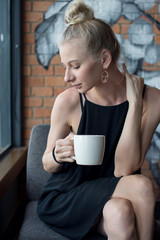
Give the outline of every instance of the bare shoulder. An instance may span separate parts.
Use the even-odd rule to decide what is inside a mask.
[[[152,87],[147,85],[146,88],[146,93],[148,94],[155,95],[152,97],[160,98],[160,90],[158,88]]]
[[[79,103],[79,94],[76,89],[72,88],[68,88],[70,89],[67,89],[57,96],[55,103],[53,107],[53,111],[54,109],[63,112],[61,111],[65,112],[68,111],[68,113],[72,111]]]
[[[157,101],[155,102],[160,103],[160,90],[154,87],[148,86],[146,86],[145,95],[145,100],[147,100],[147,102],[155,103],[153,102]]]
[[[146,88],[144,98],[144,110],[150,113],[151,114],[152,114],[160,120],[160,90],[158,89],[147,85]]]

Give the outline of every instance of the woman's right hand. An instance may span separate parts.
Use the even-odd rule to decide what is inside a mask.
[[[123,64],[122,67],[123,67],[124,75],[126,79],[126,90],[127,100],[128,100],[130,104],[137,104],[142,107],[142,94],[144,86],[144,79],[139,76],[134,75],[129,73],[127,69],[125,64]]]
[[[55,151],[54,153],[57,161],[61,163],[66,162],[75,162],[75,160],[70,156],[74,156],[74,139],[73,141],[74,134],[71,132],[66,138],[57,140],[56,143],[55,147]]]

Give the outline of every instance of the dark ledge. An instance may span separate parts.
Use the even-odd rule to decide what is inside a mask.
[[[0,162],[0,200],[2,197],[13,182],[20,173],[24,167],[26,163],[27,153],[27,147],[22,147],[18,148],[13,148]]]

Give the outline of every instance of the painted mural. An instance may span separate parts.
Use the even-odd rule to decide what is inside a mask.
[[[117,34],[116,35],[119,41],[121,48],[121,55],[119,63],[119,67],[125,60],[129,72],[134,73],[144,78],[146,84],[160,89],[160,71],[147,71],[143,69],[143,63],[144,61],[149,64],[153,64],[160,63],[160,46],[154,40],[153,25],[160,31],[160,23],[149,14],[146,11],[152,8],[157,4],[157,0],[84,0],[84,2],[93,8],[95,12],[95,17],[103,19],[109,23],[112,26],[117,23],[122,15],[127,20],[131,22],[130,26],[128,29],[128,38],[124,39],[123,35]],[[57,43],[59,38],[65,27],[64,18],[64,12],[68,7],[72,0],[58,0],[51,5],[44,15],[44,21],[38,25],[35,32],[36,40],[36,53],[38,61],[44,68],[48,69],[51,59],[58,54],[58,47]],[[147,157],[150,162],[157,164],[160,159],[160,123],[153,137],[150,148],[147,154]],[[158,1],[158,9],[160,15],[160,2]],[[160,170],[156,174],[160,175]]]

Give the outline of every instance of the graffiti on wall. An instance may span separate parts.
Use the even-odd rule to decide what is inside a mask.
[[[130,25],[128,29],[128,38],[124,39],[123,35],[117,33],[116,35],[121,47],[121,55],[119,63],[120,65],[125,60],[129,72],[134,73],[144,78],[146,84],[160,89],[160,71],[147,71],[143,69],[143,63],[154,64],[160,62],[160,45],[154,41],[154,36],[153,25],[160,32],[160,23],[146,12],[157,4],[159,13],[160,15],[160,4],[155,0],[84,0],[84,2],[93,8],[95,13],[95,18],[100,18],[108,22],[112,26],[117,23],[121,16],[130,21]],[[35,32],[36,40],[36,53],[38,61],[44,68],[48,69],[51,59],[58,54],[58,39],[66,26],[64,20],[64,14],[72,0],[58,0],[51,5],[44,15],[44,21],[38,25]],[[148,159],[156,161],[160,160],[160,123],[153,137],[150,148],[147,154]]]

